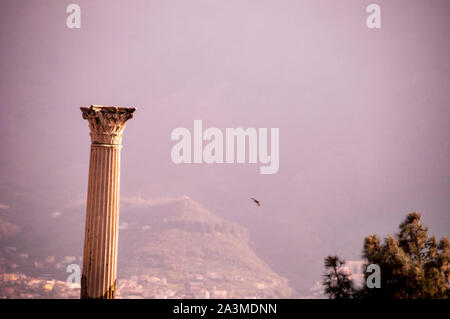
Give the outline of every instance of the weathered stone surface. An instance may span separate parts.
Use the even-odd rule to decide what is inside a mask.
[[[92,143],[99,144],[110,144],[117,145],[121,144],[122,136],[126,121],[132,118],[136,109],[135,108],[108,106],[91,105],[90,107],[81,107],[83,119],[88,120],[91,133],[90,134]]]
[[[120,158],[121,143],[125,122],[132,117],[136,109],[111,106],[101,106],[93,105],[89,107],[81,107],[83,118],[88,120],[91,133],[91,145],[85,231],[82,278],[81,283],[81,299],[102,298],[113,299],[115,295],[115,289],[117,260],[119,213]]]

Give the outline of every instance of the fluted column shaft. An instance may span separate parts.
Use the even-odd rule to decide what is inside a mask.
[[[83,285],[82,298],[115,298],[118,238],[119,206],[120,154],[120,146],[108,145],[101,145],[92,144],[91,148],[86,219],[84,249],[83,270],[82,281]]]
[[[118,245],[119,207],[120,167],[120,156],[122,135],[126,120],[132,117],[135,110],[134,108],[123,108],[103,106],[92,106],[88,108],[81,108],[84,118],[88,120],[91,132],[91,143],[86,218],[82,274],[81,281],[81,299],[95,298],[110,299],[115,298],[116,288],[117,255]]]

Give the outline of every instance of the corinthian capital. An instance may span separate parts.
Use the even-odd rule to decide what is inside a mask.
[[[136,108],[109,106],[92,105],[88,107],[81,107],[82,115],[83,119],[87,119],[89,123],[91,140],[92,144],[103,144],[120,145],[121,143],[123,131],[125,127],[125,122],[129,119],[133,117]]]

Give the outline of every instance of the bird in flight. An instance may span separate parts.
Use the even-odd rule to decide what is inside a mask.
[[[260,202],[256,199],[255,198],[251,198],[256,204],[257,206],[261,206]]]

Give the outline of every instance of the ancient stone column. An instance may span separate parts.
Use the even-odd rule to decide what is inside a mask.
[[[126,121],[133,117],[136,108],[91,105],[93,106],[81,108],[83,118],[89,121],[91,141],[90,159],[84,244],[83,263],[81,282],[81,299],[94,298],[115,299],[118,238],[119,212],[120,154],[122,136]]]

